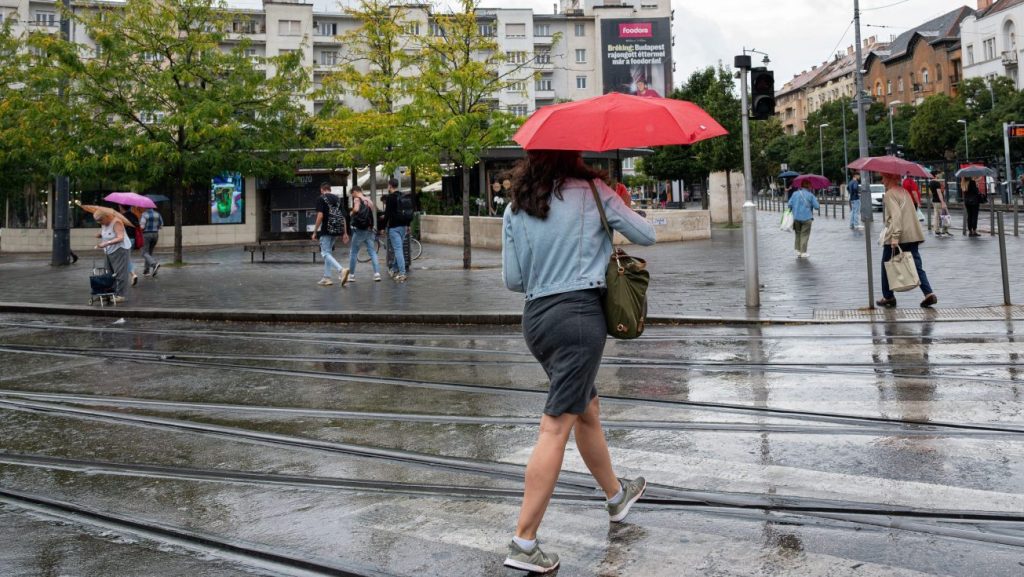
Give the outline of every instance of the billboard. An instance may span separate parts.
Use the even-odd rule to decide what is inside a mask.
[[[226,172],[212,179],[210,193],[210,224],[238,224],[243,222],[244,210],[244,181],[241,174],[237,172]]]
[[[669,18],[650,18],[646,19],[615,19],[601,20],[601,37],[603,56],[603,93],[618,92],[643,96],[666,96],[671,89],[671,31]]]

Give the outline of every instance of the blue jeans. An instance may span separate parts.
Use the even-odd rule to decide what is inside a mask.
[[[849,225],[851,229],[855,228],[860,225],[861,199],[850,200],[850,220]]]
[[[333,256],[333,251],[336,240],[336,237],[331,235],[321,235],[319,239],[321,250],[321,255],[324,261],[324,272],[323,277],[330,278],[333,274],[332,268],[340,272],[343,268]]]
[[[374,246],[375,235],[372,229],[360,230],[353,227],[351,237],[351,242],[349,256],[349,270],[354,274],[357,263],[357,257],[361,246],[365,245],[368,253],[370,257],[374,272],[379,273],[379,269],[378,256]]]
[[[400,275],[406,275],[406,265],[404,257],[404,241],[408,228],[407,226],[402,226],[398,227],[393,227],[388,229],[388,236],[394,255],[395,261],[395,265]]]
[[[933,291],[926,274],[922,266],[922,261],[918,249],[921,242],[912,242],[910,243],[902,243],[898,245],[903,251],[912,254],[920,281],[920,288],[925,296],[930,295]],[[894,298],[895,294],[890,288],[884,263],[890,259],[893,253],[892,247],[889,243],[883,246],[882,257],[882,268],[881,272],[882,286],[882,293],[884,298],[889,299]]]

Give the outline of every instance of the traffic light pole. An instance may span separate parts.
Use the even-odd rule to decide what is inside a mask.
[[[740,81],[742,133],[745,199],[743,207],[744,257],[746,292],[746,307],[760,307],[759,288],[759,279],[757,245],[757,215],[753,192],[748,99],[748,73],[751,67],[751,58],[747,55],[735,56],[734,65],[739,69]]]
[[[869,157],[865,104],[863,59],[860,20],[859,0],[854,0],[855,43],[856,49],[856,86],[859,157],[864,158]],[[872,206],[870,193],[871,173],[864,173],[862,179],[862,190],[867,190],[867,200],[861,193],[861,216],[864,229],[868,295],[868,308],[872,310],[875,306],[874,297],[872,251],[871,243],[873,235],[871,230],[872,218]]]

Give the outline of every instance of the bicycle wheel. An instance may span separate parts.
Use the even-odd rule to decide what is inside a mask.
[[[362,252],[357,253],[357,261],[360,263],[367,263],[371,261],[371,259],[368,251]],[[374,239],[374,243],[375,251],[379,257],[381,249],[381,241],[379,235]]]
[[[411,255],[412,260],[417,260],[421,257],[423,249],[422,248],[422,244],[416,238],[411,238],[410,250],[412,254]]]

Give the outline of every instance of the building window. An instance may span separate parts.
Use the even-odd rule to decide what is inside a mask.
[[[983,51],[985,60],[990,60],[995,58],[995,38],[991,38],[983,41]]]
[[[314,21],[314,33],[318,36],[337,36],[337,23],[332,22]]]
[[[429,35],[435,37],[441,37],[445,36],[444,30],[440,24],[435,21],[429,22]]]
[[[506,87],[506,91],[511,92],[526,92],[527,88],[527,84],[525,80],[521,81],[514,81],[509,83]]]
[[[925,68],[921,70],[922,83],[926,85],[930,83],[930,74],[928,69],[926,68]]]
[[[587,89],[587,76],[576,76],[576,89]]]
[[[478,31],[481,37],[496,37],[496,28],[494,23],[488,22],[478,23]]]
[[[516,116],[524,117],[528,115],[528,106],[524,104],[517,104],[515,105],[509,105],[509,112]]]
[[[551,64],[551,56],[550,51],[545,50],[536,52],[535,59],[535,64]]]
[[[537,91],[553,91],[553,83],[552,78],[548,77],[541,77],[536,83],[535,87]]]
[[[880,96],[879,97],[883,95],[881,82],[880,81],[876,83],[876,88],[875,90],[876,96]]]
[[[967,45],[965,50],[967,58],[967,65],[969,66],[974,64],[975,62],[974,54],[973,45]]]
[[[526,61],[526,51],[507,51],[506,54],[506,59],[508,63],[515,64],[524,64]]]
[[[409,36],[417,36],[420,34],[419,21],[414,21],[412,22],[406,22],[403,26],[403,34]]]
[[[506,38],[526,38],[526,23],[507,23],[505,26],[505,34]]]
[[[585,23],[576,23],[574,27],[576,37],[585,37]]]
[[[586,63],[586,49],[575,49],[575,62],[578,64],[582,64]]]
[[[55,12],[45,11],[38,10],[33,13],[33,23],[39,26],[54,27],[59,26],[59,21]]]
[[[901,76],[898,80],[898,84],[897,91],[902,93],[903,91],[904,93],[904,82],[902,77]]]
[[[297,36],[301,35],[301,21],[295,20],[279,20],[279,35],[284,36]]]
[[[886,84],[886,94],[888,95],[892,95],[892,81],[888,80]]]
[[[550,25],[545,23],[546,24],[535,24],[534,29],[534,35],[540,37],[548,37],[552,36]]]
[[[338,56],[338,52],[334,51],[322,51],[321,54],[321,58],[320,63],[323,65],[333,66],[337,64]]]
[[[247,19],[239,19],[232,22],[231,30],[233,33],[244,34],[255,34],[263,32],[255,20]]]
[[[941,64],[937,64],[936,66],[935,73],[935,78],[936,82],[940,82],[942,79],[942,69]]]
[[[258,61],[260,56],[258,50],[255,48],[245,48],[244,51],[244,56],[248,58],[254,62]]]
[[[162,62],[164,58],[158,53],[147,53],[142,53],[141,57],[143,61],[155,63]]]

